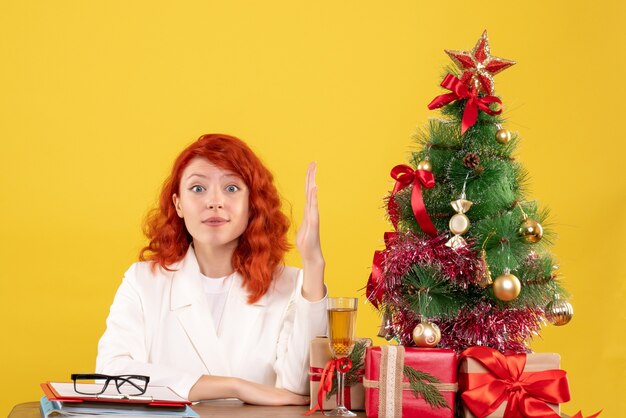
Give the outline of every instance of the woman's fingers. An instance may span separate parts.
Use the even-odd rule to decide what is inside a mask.
[[[315,162],[311,162],[307,168],[306,180],[305,185],[305,196],[308,196],[309,188],[310,190],[311,180],[311,175],[313,168],[314,170]]]
[[[316,223],[319,221],[319,216],[317,206],[317,190],[318,190],[316,182],[316,163],[314,162],[309,166],[310,172],[309,189],[307,199],[307,207],[308,211],[307,215],[307,219]]]
[[[318,188],[316,182],[316,163],[314,161],[308,166],[306,178],[306,200],[302,222],[296,236],[296,245],[299,251],[304,265],[318,264],[323,263],[323,257],[321,249],[320,237],[318,201],[317,194]],[[305,275],[306,278],[312,274]]]
[[[299,231],[303,236],[307,235],[309,229],[309,225],[312,208],[313,201],[315,200],[314,195],[316,192],[315,176],[316,168],[316,164],[317,163],[313,162],[308,165],[305,183],[305,202],[303,214],[303,220]]]
[[[306,180],[306,196],[305,209],[304,213],[306,218],[310,214],[311,206],[311,194],[312,190],[316,187],[315,177],[316,173],[316,162],[313,162],[308,165]]]
[[[308,166],[305,181],[305,202],[303,214],[303,219],[302,223],[301,228],[306,227],[309,211],[309,199],[311,183],[311,175],[312,167],[314,163],[312,163]]]
[[[319,216],[317,196],[317,185],[310,190],[309,199],[309,212],[307,218],[308,228],[314,231],[319,229]]]

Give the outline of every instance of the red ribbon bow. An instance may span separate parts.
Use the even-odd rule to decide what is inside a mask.
[[[435,184],[435,180],[432,172],[424,170],[414,170],[410,167],[406,165],[397,165],[392,169],[390,174],[392,178],[396,180],[392,194],[388,202],[388,210],[392,222],[396,230],[399,218],[397,206],[393,196],[399,191],[412,183],[413,185],[411,197],[411,204],[414,215],[421,229],[429,235],[433,237],[437,235],[437,231],[428,214],[424,205],[421,187],[429,188],[433,188]]]
[[[383,263],[385,262],[385,251],[375,251],[373,259],[372,270],[367,283],[366,294],[367,299],[378,309],[379,305],[382,300],[384,290],[382,284]],[[389,248],[391,240],[395,238],[397,232],[385,232],[384,238],[386,249]]]
[[[318,404],[303,415],[308,416],[319,410],[324,411],[323,406],[323,401],[325,397],[332,389],[333,376],[336,369],[340,372],[347,373],[352,367],[352,360],[347,357],[342,357],[344,358],[332,359],[328,361],[323,370],[320,380],[320,384],[317,395],[318,399]]]
[[[505,356],[496,350],[486,347],[470,347],[460,355],[460,359],[466,358],[473,358],[485,367],[490,373],[470,373],[466,374],[467,388],[462,394],[463,400],[472,413],[478,418],[486,417],[498,408],[502,402],[507,401],[504,418],[522,417],[529,418],[556,418],[560,416],[545,403],[557,404],[569,401],[570,395],[566,372],[562,370],[551,370],[523,373],[526,362],[526,354],[517,354]]]
[[[453,92],[438,96],[427,106],[431,110],[442,107],[456,100],[468,99],[463,113],[461,135],[465,133],[469,127],[473,126],[477,119],[479,109],[490,115],[500,114],[502,111],[502,102],[498,97],[490,96],[479,97],[477,88],[468,89],[460,79],[449,73],[444,79],[440,85],[445,88]],[[492,103],[497,103],[500,105],[498,110],[492,110],[488,105]]]
[[[408,185],[413,184],[411,196],[411,204],[414,215],[419,225],[423,231],[432,236],[437,236],[437,231],[428,214],[424,204],[421,187],[430,188],[434,187],[435,181],[432,172],[424,170],[413,170],[410,166],[404,165],[397,165],[391,171],[390,175],[396,182],[390,198],[388,202],[388,211],[392,223],[396,231],[399,219],[398,208],[394,197],[396,193]],[[366,288],[366,297],[377,309],[382,300],[383,290],[382,281],[383,265],[385,261],[385,255],[384,251],[375,251],[373,259],[372,270]],[[386,248],[388,248],[390,240],[396,235],[396,232],[386,232],[385,239]]]

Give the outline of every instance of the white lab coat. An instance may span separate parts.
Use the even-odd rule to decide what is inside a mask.
[[[309,342],[315,336],[327,334],[326,296],[320,301],[310,302],[302,297],[302,270],[291,267],[282,267],[278,269],[270,289],[259,301],[251,305],[247,303],[247,292],[242,286],[242,277],[236,273],[226,302],[219,331],[216,332],[202,285],[202,279],[193,249],[191,245],[184,259],[170,267],[178,271],[169,272],[159,268],[153,273],[148,262],[136,262],[127,271],[114,299],[107,321],[107,329],[99,341],[96,372],[113,375],[138,374],[150,376],[150,384],[169,386],[181,396],[187,398],[191,388],[202,375],[233,376],[260,383],[281,387],[300,394],[308,394]]]

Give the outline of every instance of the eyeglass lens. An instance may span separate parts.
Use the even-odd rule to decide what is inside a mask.
[[[99,395],[105,393],[109,387],[109,383],[114,382],[113,386],[119,394],[123,394],[131,396],[135,396],[144,394],[147,388],[149,377],[146,376],[134,375],[110,376],[97,374],[74,374],[72,377],[75,392],[87,395]]]

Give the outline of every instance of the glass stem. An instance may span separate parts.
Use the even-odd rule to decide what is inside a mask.
[[[337,408],[344,408],[344,383],[345,373],[341,372],[337,369],[337,391],[336,398]]]

